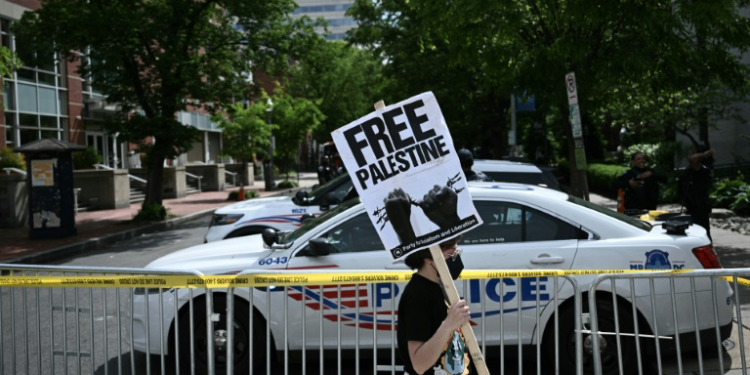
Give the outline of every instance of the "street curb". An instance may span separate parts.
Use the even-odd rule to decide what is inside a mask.
[[[8,260],[1,263],[10,264],[44,264],[49,263],[91,250],[96,250],[100,248],[113,243],[130,239],[141,235],[169,229],[186,222],[200,219],[213,213],[219,207],[217,207],[157,223],[147,225],[129,230],[108,235],[103,237],[93,238],[80,242]]]

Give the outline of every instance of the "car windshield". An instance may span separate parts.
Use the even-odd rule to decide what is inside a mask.
[[[636,219],[631,217],[612,210],[584,200],[577,197],[571,196],[569,195],[568,201],[593,210],[616,219],[620,221],[645,231],[649,231],[652,229],[652,225],[644,221]]]
[[[328,193],[331,189],[332,186],[336,186],[340,185],[342,179],[347,179],[349,178],[347,173],[343,173],[332,180],[324,184],[319,186],[308,193],[307,200],[312,201],[321,196]]]
[[[336,216],[340,213],[361,202],[359,199],[351,199],[343,203],[306,222],[302,226],[295,230],[284,233],[279,242],[279,243],[284,245],[293,243],[297,239],[303,236],[307,233],[323,223]]]

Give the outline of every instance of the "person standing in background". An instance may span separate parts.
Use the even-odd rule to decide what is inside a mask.
[[[693,223],[700,225],[705,228],[709,239],[711,239],[709,218],[712,210],[712,205],[709,197],[713,183],[713,176],[714,150],[704,145],[698,145],[695,150],[691,155],[689,159],[690,164],[682,178],[684,179],[681,183],[683,187],[683,195],[682,199],[687,212],[692,218]]]
[[[463,148],[457,151],[460,162],[462,171],[466,177],[467,181],[477,181],[492,182],[493,180],[483,173],[473,171],[472,168],[474,161],[472,152],[467,149]]]
[[[624,189],[625,209],[630,210],[635,209],[656,210],[659,194],[659,183],[663,183],[667,180],[666,176],[655,171],[654,169],[646,167],[647,160],[643,152],[635,152],[631,158],[631,169],[625,172],[614,181],[612,185],[614,189]]]

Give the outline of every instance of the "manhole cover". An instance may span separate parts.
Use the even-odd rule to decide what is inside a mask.
[[[735,346],[735,345],[734,341],[728,339],[724,341],[723,340],[722,344],[726,350],[732,350]]]

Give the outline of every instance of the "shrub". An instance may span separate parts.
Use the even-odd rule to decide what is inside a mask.
[[[602,192],[614,192],[611,187],[614,180],[628,170],[628,167],[616,165],[599,164],[595,163],[588,165],[587,173],[587,177],[590,190],[596,190]]]
[[[731,204],[730,209],[738,215],[746,216],[750,215],[750,185],[743,185],[742,189],[743,191],[737,195],[735,201]]]
[[[137,220],[153,221],[164,220],[167,216],[167,209],[163,206],[159,204],[155,203],[145,203],[145,201],[135,218]]]
[[[258,192],[257,190],[244,190],[245,198],[245,199],[249,199],[257,197],[259,193]],[[229,193],[227,200],[232,201],[238,201],[239,193],[239,191],[233,191]]]
[[[26,170],[26,164],[23,155],[18,153],[14,153],[11,148],[7,147],[0,147],[0,173],[3,168],[17,168],[22,170]]]
[[[727,208],[739,215],[750,215],[750,185],[746,183],[742,174],[739,172],[737,178],[733,179],[724,178],[717,181],[711,194],[710,197],[714,203],[714,207]]]
[[[87,147],[84,151],[74,152],[73,155],[74,169],[78,170],[83,169],[93,169],[95,164],[100,163],[104,160],[97,152],[93,147]]]
[[[294,188],[298,187],[298,183],[296,181],[286,180],[277,184],[277,188],[282,189],[287,189]]]

